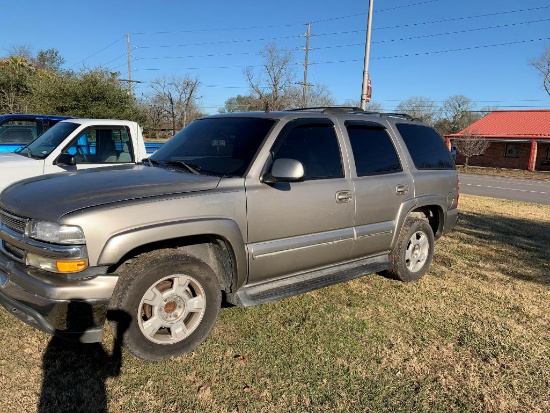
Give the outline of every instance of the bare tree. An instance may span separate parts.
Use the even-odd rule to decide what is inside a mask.
[[[543,87],[550,96],[550,46],[547,46],[542,54],[537,58],[531,59],[530,63],[533,67],[539,71],[543,81]]]
[[[472,130],[466,130],[461,139],[454,142],[458,152],[465,157],[465,166],[469,166],[469,158],[472,156],[478,156],[483,154],[487,150],[491,143],[488,140],[481,138],[479,132]]]
[[[426,123],[430,125],[434,125],[436,118],[437,108],[435,102],[434,102],[428,98],[422,97],[412,97],[398,104],[395,111],[407,114]]]
[[[25,59],[27,62],[32,63],[34,59],[34,53],[32,47],[28,45],[22,44],[18,45],[15,45],[10,47],[8,51],[10,57],[17,57]]]
[[[445,100],[442,107],[443,116],[447,120],[450,129],[445,133],[457,133],[471,125],[474,122],[481,117],[474,111],[475,107],[475,103],[470,99],[463,95],[454,95]]]
[[[289,50],[279,49],[273,44],[268,44],[260,54],[263,59],[262,71],[259,73],[255,73],[252,67],[247,67],[244,72],[245,76],[250,88],[251,94],[254,98],[260,100],[269,110],[278,110],[286,108],[288,104],[289,91],[293,88],[295,83],[294,72],[292,68],[292,54]]]
[[[170,124],[174,135],[178,130],[184,127],[192,119],[189,112],[195,102],[198,98],[197,94],[200,83],[197,78],[193,79],[186,75],[182,77],[173,76],[169,77],[165,76],[163,78],[154,80],[150,86],[153,91],[153,95],[150,99],[151,105],[158,107],[154,110],[151,110],[152,113],[159,112],[162,114],[162,122]]]
[[[334,106],[335,104],[332,94],[330,90],[327,85],[321,84],[316,84],[308,90],[306,97],[307,101],[306,106],[311,107],[317,107]],[[303,104],[302,99],[296,107],[301,107]]]

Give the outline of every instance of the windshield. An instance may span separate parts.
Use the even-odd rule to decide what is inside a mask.
[[[22,155],[26,155],[35,158],[44,159],[56,148],[76,129],[81,125],[68,122],[60,122],[53,126],[31,143],[19,151]]]
[[[153,165],[164,167],[179,167],[189,171],[193,170],[198,173],[225,176],[235,176],[244,177],[253,159],[264,140],[275,123],[274,119],[247,117],[226,117],[222,118],[207,118],[196,120],[179,132],[159,149],[149,158]]]

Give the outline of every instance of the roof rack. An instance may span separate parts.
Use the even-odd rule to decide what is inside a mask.
[[[290,109],[290,111],[316,111],[324,113],[377,113],[375,112],[367,112],[362,109],[357,107],[339,106],[321,106],[319,107],[308,107],[302,108]]]
[[[395,117],[404,118],[408,120],[419,120],[419,119],[404,113],[396,113],[388,112],[386,113],[381,113],[381,115],[389,117]]]
[[[420,120],[404,113],[382,112],[366,111],[358,107],[338,106],[321,106],[319,107],[310,107],[302,108],[290,109],[290,111],[315,111],[323,113],[331,113],[335,114],[342,113],[351,113],[372,115],[377,116],[396,117],[403,118],[409,120]]]

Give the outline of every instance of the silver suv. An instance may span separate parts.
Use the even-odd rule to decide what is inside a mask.
[[[101,341],[105,319],[118,326],[124,346],[137,357],[152,360],[178,355],[195,349],[210,333],[222,303],[243,306],[262,304],[380,271],[402,281],[416,280],[427,272],[433,256],[434,239],[452,230],[457,220],[458,178],[451,155],[436,130],[402,115],[369,113],[353,108],[315,108],[276,112],[238,113],[208,116],[190,124],[140,165],[127,165],[50,175],[21,181],[5,189],[0,196],[0,301],[9,312],[42,331],[87,342]]]

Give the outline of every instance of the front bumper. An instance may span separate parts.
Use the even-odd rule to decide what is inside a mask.
[[[62,278],[57,275],[36,270],[13,261],[0,253],[0,303],[12,314],[26,323],[42,331],[55,335],[88,343],[101,341],[110,298],[118,280],[117,275],[98,275],[88,279],[72,280]]]

